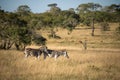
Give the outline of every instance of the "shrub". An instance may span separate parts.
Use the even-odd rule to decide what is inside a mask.
[[[46,38],[45,38],[42,36],[37,34],[35,35],[34,35],[32,40],[35,44],[40,45],[45,45],[46,43]]]
[[[120,23],[119,26],[116,28],[114,36],[115,36],[115,39],[120,40]]]
[[[109,24],[106,22],[102,22],[101,24],[100,22],[101,30],[102,31],[109,31],[110,29]]]

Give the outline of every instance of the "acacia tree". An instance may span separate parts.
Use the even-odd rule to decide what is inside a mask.
[[[119,19],[120,15],[120,4],[116,5],[118,4],[113,4],[109,6],[108,5],[108,9],[114,14],[112,14],[114,18],[115,16],[114,21],[115,19],[117,23],[118,21],[120,25],[120,17]]]
[[[93,11],[92,20],[92,31],[91,35],[94,36],[94,32],[95,28],[94,26],[95,16],[95,12],[97,9],[103,7],[99,4],[93,3],[88,3],[88,6],[91,11]]]
[[[17,13],[21,15],[21,16],[28,15],[31,11],[30,7],[27,5],[20,5],[17,9]]]
[[[116,12],[120,12],[120,4],[116,5],[118,4],[112,4],[109,6],[105,6],[103,9],[103,11],[110,12],[111,13]]]
[[[64,20],[62,26],[63,24],[63,28],[67,29],[69,31],[68,34],[72,32],[72,31],[77,25],[78,23],[79,25],[79,17],[80,19],[79,15],[78,15],[74,12],[72,10],[72,12],[68,10],[69,11],[65,11],[62,13],[65,13],[61,16],[64,16]]]
[[[78,15],[79,13],[81,23],[83,23],[85,25],[90,26],[90,20],[91,22],[90,17],[89,11],[90,12],[88,8],[88,4],[80,4],[77,8],[77,10],[76,8]]]
[[[60,15],[58,14],[62,11],[61,10],[58,6],[57,8],[57,4],[55,3],[52,4],[48,4],[48,7],[50,7],[49,13],[50,12],[54,15]]]
[[[71,8],[68,10],[61,11],[61,8],[60,10],[57,6],[56,8],[57,4],[52,4],[52,6],[50,5],[51,6],[51,10],[49,11],[53,11],[52,15],[54,15],[50,17],[52,17],[52,26],[56,26],[57,27],[58,26],[59,28],[59,26],[64,28],[68,30],[69,32],[67,33],[71,33],[74,28],[76,27],[79,22],[79,18],[80,18],[78,14],[76,14],[73,8]],[[52,31],[54,37],[55,32],[56,31],[52,30]],[[57,9],[52,9],[55,8]]]
[[[18,13],[15,13],[5,12],[2,10],[0,10],[0,49],[10,49],[14,44],[17,50],[24,49],[26,45],[31,44],[32,41],[38,44],[45,44],[46,39],[43,37],[41,35],[36,38],[34,35],[34,31],[35,32],[33,29],[32,31],[30,27],[29,29],[28,23],[26,19],[23,19],[23,16],[19,16]],[[32,40],[33,39],[35,40]]]
[[[95,13],[98,9],[102,7],[100,4],[94,3],[89,3],[85,4],[80,4],[77,8],[77,10],[81,16],[81,12],[83,14],[83,19],[88,21],[89,19],[89,21],[92,20],[92,31],[91,35],[94,36],[94,32],[95,28],[94,25],[95,17]],[[87,13],[89,15],[86,17],[84,17]],[[86,22],[89,23],[91,22]],[[84,16],[84,14],[85,14],[85,15]]]
[[[21,44],[25,45],[29,43],[27,40],[28,36],[30,36],[26,31],[29,29],[25,26],[27,26],[27,22],[23,20],[21,20],[19,19],[17,14],[13,13],[8,13],[4,12],[1,18],[2,23],[1,24],[0,28],[1,32],[0,33],[0,37],[2,41],[1,44],[1,48],[4,49],[10,49],[14,43],[16,47],[18,50],[20,45],[21,47]],[[26,39],[27,42],[23,41],[23,39]]]
[[[16,20],[17,22],[17,19],[13,18],[17,16],[12,14],[13,13],[8,13],[10,14],[3,12],[5,11],[0,11],[0,19],[1,17],[0,22],[0,40],[1,40],[0,44],[1,42],[0,47],[2,49],[8,49],[13,45],[14,41],[13,42],[14,39],[13,34],[14,36],[14,31],[15,29],[12,30],[13,26],[14,28],[13,23],[15,25],[17,24]],[[11,26],[11,27],[10,28],[10,26]]]

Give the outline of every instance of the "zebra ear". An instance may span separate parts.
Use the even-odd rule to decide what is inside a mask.
[[[41,46],[46,49],[47,49],[49,48],[45,45]]]

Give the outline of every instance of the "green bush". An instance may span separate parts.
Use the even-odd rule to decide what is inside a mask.
[[[42,36],[37,34],[35,35],[34,35],[32,40],[35,44],[40,45],[45,45],[46,43],[46,38],[45,38]]]

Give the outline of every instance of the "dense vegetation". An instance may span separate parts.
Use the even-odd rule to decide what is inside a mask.
[[[96,23],[100,23],[101,27],[101,30],[105,31],[110,29],[108,23],[113,22],[115,22],[120,23],[120,3],[119,5],[115,4],[109,5],[111,6],[102,7],[102,5],[94,3],[91,3],[81,4],[75,9],[71,8],[68,10],[61,10],[59,7],[58,8],[56,3],[52,3],[54,4],[48,4],[48,6],[51,9],[43,13],[35,13],[31,12],[30,6],[24,5],[19,6],[15,12],[7,12],[3,10],[0,7],[0,49],[10,49],[13,45],[15,46],[17,50],[22,49],[24,49],[26,45],[31,44],[31,42],[33,42],[40,45],[45,45],[46,43],[46,38],[45,38],[41,35],[36,33],[36,30],[43,29],[48,29],[49,27],[50,31],[51,29],[49,37],[52,38],[60,38],[60,37],[56,35],[56,31],[53,29],[60,27],[68,30],[69,32],[70,33],[77,25],[81,23],[85,25],[90,26],[92,30],[92,34],[90,35],[94,36],[94,31],[95,29],[94,24]],[[118,27],[116,30],[115,35],[120,35],[120,26],[118,26]]]

